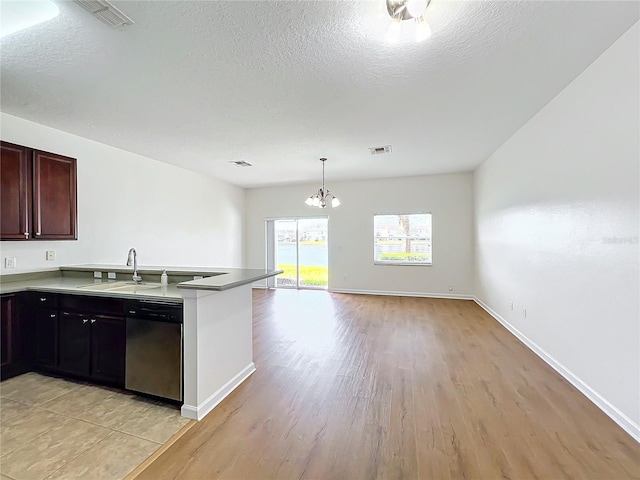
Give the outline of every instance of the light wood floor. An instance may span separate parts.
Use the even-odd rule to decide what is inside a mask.
[[[286,479],[315,478],[384,479],[407,478],[442,479],[526,479],[530,478],[611,479],[640,478],[640,446],[587,399],[471,301],[397,297],[360,296],[311,291],[280,290],[254,292],[254,354],[257,371],[209,415],[190,430],[142,473],[138,479]]]

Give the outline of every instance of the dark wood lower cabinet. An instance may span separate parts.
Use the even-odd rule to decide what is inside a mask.
[[[91,327],[91,374],[92,378],[117,384],[124,385],[125,377],[125,353],[126,337],[125,319],[121,318],[100,316],[91,320],[95,320]]]
[[[24,373],[29,370],[25,349],[25,331],[22,327],[20,320],[19,309],[19,297],[16,293],[0,296],[0,356],[1,360],[0,367],[0,376],[2,380]]]
[[[60,316],[59,331],[59,347],[58,368],[59,372],[120,385],[124,385],[125,337],[125,322],[124,318],[62,312]]]
[[[124,388],[125,382],[126,329],[125,310],[125,301],[121,299],[49,293],[27,292],[23,294],[10,294],[2,296],[0,351],[2,379],[32,370],[73,377]]]
[[[34,343],[33,348],[33,362],[35,366],[47,370],[55,369],[57,364],[58,315],[56,310],[46,309],[33,309],[30,314],[33,321],[33,339]]]
[[[59,334],[58,347],[58,363],[57,368],[60,372],[87,377],[90,375],[91,336],[91,325],[89,315],[75,314],[67,312],[61,312],[58,329]]]
[[[13,359],[13,343],[14,345],[13,337],[16,321],[15,308],[16,300],[14,295],[1,296],[0,303],[1,307],[0,312],[0,354],[1,362],[0,367],[3,369],[12,363]]]

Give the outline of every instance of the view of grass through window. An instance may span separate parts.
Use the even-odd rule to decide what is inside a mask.
[[[328,220],[324,218],[309,218],[307,219],[285,220],[275,220],[276,250],[276,264],[278,269],[283,269],[284,273],[276,277],[276,286],[283,287],[327,288],[328,282]]]
[[[374,264],[427,265],[432,265],[432,225],[430,213],[412,213],[410,214],[380,214],[374,215]]]

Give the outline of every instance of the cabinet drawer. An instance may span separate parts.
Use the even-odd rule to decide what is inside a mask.
[[[61,295],[59,300],[60,310],[75,312],[91,312],[91,314],[109,314],[119,316],[124,316],[125,310],[125,301],[117,298],[101,297],[96,297],[81,295]]]
[[[57,294],[42,292],[31,292],[28,297],[27,301],[29,304],[29,306],[40,309],[55,309],[58,305],[58,296]]]

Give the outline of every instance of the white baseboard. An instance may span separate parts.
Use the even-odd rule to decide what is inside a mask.
[[[245,367],[229,381],[198,406],[193,406],[184,404],[181,408],[181,416],[199,421],[203,418],[225,398],[253,373],[256,371],[255,364],[252,362]]]
[[[564,366],[543,349],[508,322],[492,309],[478,298],[474,296],[473,300],[490,315],[508,330],[530,349],[574,386],[599,408],[637,441],[640,443],[640,427],[622,412],[594,390],[580,378]]]
[[[335,293],[361,294],[366,295],[396,296],[418,297],[435,298],[469,300],[474,300],[474,296],[470,295],[452,294],[435,293],[413,292],[391,291],[364,290],[348,289],[329,289],[330,292]]]

